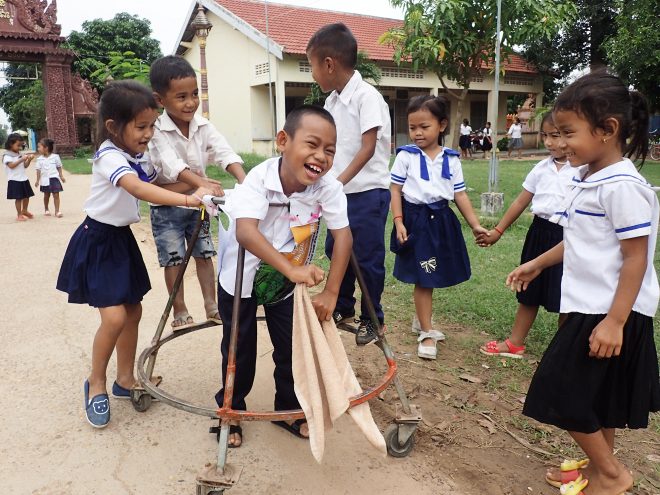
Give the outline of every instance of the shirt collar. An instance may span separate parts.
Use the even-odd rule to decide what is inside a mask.
[[[177,132],[180,136],[185,138],[175,123],[165,109],[162,114],[158,119],[156,123],[156,127],[163,132]],[[189,137],[194,135],[201,126],[205,125],[210,121],[196,114],[194,115],[190,123],[189,132]]]
[[[602,169],[592,175],[588,176],[584,181],[579,178],[584,176],[588,169],[588,165],[581,166],[578,172],[572,181],[573,185],[583,188],[587,188],[596,187],[603,184],[624,180],[628,180],[645,185],[649,185],[645,178],[638,172],[634,164],[627,158],[615,163]]]
[[[361,74],[355,69],[352,76],[349,80],[346,85],[340,93],[334,90],[328,98],[332,104],[338,99],[345,105],[349,104],[352,97],[357,89],[359,85],[362,80]]]
[[[267,190],[284,195],[283,189],[279,173],[279,169],[281,161],[281,157],[277,157],[272,159],[271,159],[267,166],[266,173],[264,179],[264,185]],[[297,195],[304,194],[309,191],[313,191],[317,189],[321,186],[321,182],[324,180],[325,176],[321,178],[321,179],[310,185],[302,192],[294,192],[289,197],[290,199],[296,197]]]

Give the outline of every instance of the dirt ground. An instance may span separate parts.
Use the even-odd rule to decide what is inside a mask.
[[[67,304],[65,295],[53,289],[61,259],[71,234],[83,218],[82,204],[88,193],[90,176],[68,176],[62,196],[64,218],[44,217],[40,192],[31,202],[32,222],[16,223],[13,202],[4,200],[0,206],[0,226],[4,247],[0,306],[2,379],[0,383],[0,493],[46,495],[93,494],[194,494],[196,473],[218,454],[214,436],[207,433],[211,420],[156,403],[145,413],[135,412],[129,402],[111,399],[112,421],[106,430],[96,431],[84,421],[81,389],[90,365],[91,344],[99,318],[93,308]],[[409,458],[381,458],[360,435],[349,418],[342,418],[326,440],[326,454],[322,464],[315,463],[306,443],[267,423],[251,423],[244,427],[244,446],[229,452],[229,461],[244,468],[239,482],[227,494],[400,494],[510,495],[559,493],[543,482],[544,467],[576,454],[567,435],[528,420],[520,415],[527,378],[513,366],[475,354],[475,345],[487,337],[472,329],[445,326],[449,341],[440,347],[440,359],[433,364],[416,358],[414,339],[408,333],[408,324],[390,319],[388,338],[397,354],[400,376],[412,402],[422,407],[424,419],[416,435],[416,444]],[[161,348],[155,371],[164,377],[162,389],[192,402],[209,406],[219,383],[219,326],[181,337]],[[641,432],[624,432],[620,437],[618,454],[635,473],[637,484],[634,494],[660,494],[660,421],[655,417],[654,428]],[[154,287],[145,298],[138,353],[145,348],[153,336],[166,301],[166,293],[149,228],[142,223],[134,228]],[[272,402],[272,365],[268,333],[262,330],[259,342],[258,377],[247,405],[255,410],[270,409]],[[358,350],[350,334],[341,334],[361,384],[373,385],[387,368],[382,353],[374,346]],[[392,388],[370,404],[381,430],[390,425],[398,398]],[[203,307],[192,264],[186,276],[188,308],[200,319]],[[114,361],[108,369],[108,386],[114,378]]]

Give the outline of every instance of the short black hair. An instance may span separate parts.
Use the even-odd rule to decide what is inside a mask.
[[[47,138],[43,138],[38,142],[41,144],[46,148],[47,148],[49,153],[53,153],[54,149],[54,141],[51,139]]]
[[[449,120],[450,104],[448,99],[442,95],[437,96],[427,95],[421,95],[411,98],[408,104],[406,113],[409,115],[420,110],[425,109],[429,111],[440,124],[444,121],[448,122],[445,129],[438,137],[438,144],[443,145],[444,141],[444,135],[448,132],[449,126]]]
[[[105,124],[106,120],[113,120],[117,129],[117,134],[121,135],[125,127],[141,112],[149,108],[157,110],[158,106],[151,90],[146,86],[134,80],[121,80],[112,82],[104,89],[98,105],[97,128],[97,149],[105,139],[111,138]]]
[[[176,79],[182,79],[190,77],[196,78],[196,74],[193,68],[188,61],[181,57],[172,55],[158,58],[151,66],[149,76],[152,90],[160,94],[167,92],[170,86],[170,81]]]
[[[12,133],[7,136],[7,138],[5,144],[5,150],[9,150],[12,145],[17,142],[24,142],[24,138],[18,133]]]
[[[327,25],[319,29],[310,39],[307,45],[306,52],[311,55],[323,59],[329,57],[337,60],[340,64],[346,68],[354,69],[357,62],[357,42],[354,36],[348,27],[342,23],[336,23]]]
[[[283,129],[289,136],[293,137],[295,133],[300,127],[302,119],[305,115],[316,115],[328,121],[334,127],[336,127],[334,119],[328,111],[320,107],[312,105],[301,105],[290,112],[287,116]]]

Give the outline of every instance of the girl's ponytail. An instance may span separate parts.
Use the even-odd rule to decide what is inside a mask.
[[[641,158],[640,169],[643,165],[648,152],[649,136],[648,128],[649,126],[649,108],[645,97],[640,93],[636,91],[630,91],[631,109],[631,116],[630,137],[626,149],[626,156],[632,159],[637,159]]]

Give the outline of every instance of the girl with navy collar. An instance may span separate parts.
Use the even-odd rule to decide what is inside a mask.
[[[151,91],[146,87],[134,81],[119,81],[105,88],[99,103],[97,135],[101,143],[94,157],[92,169],[91,193],[84,206],[87,217],[72,236],[61,267],[56,289],[69,293],[69,303],[88,304],[99,309],[101,321],[93,342],[91,375],[84,383],[84,406],[87,419],[92,426],[102,428],[108,424],[110,417],[109,399],[106,390],[106,369],[113,350],[117,348],[117,378],[111,390],[115,398],[129,398],[135,380],[133,371],[142,298],[151,288],[147,271],[129,224],[140,221],[138,199],[161,204],[180,206],[197,206],[201,204],[200,195],[208,193],[202,189],[189,196],[174,191],[186,189],[185,185],[173,184],[169,191],[151,184],[157,174],[143,155],[152,136],[158,108]]]
[[[436,360],[437,352],[436,343],[446,337],[441,331],[432,329],[432,299],[433,289],[456,285],[469,279],[471,274],[468,255],[459,220],[448,205],[453,200],[475,236],[488,233],[480,224],[467,195],[458,151],[442,147],[443,134],[448,125],[449,102],[445,98],[426,95],[411,99],[407,108],[409,135],[414,144],[397,148],[397,156],[391,171],[391,203],[394,225],[391,237],[391,250],[396,254],[394,270],[394,275],[398,280],[415,285],[414,296],[416,316],[413,322],[413,332],[419,333],[418,357]]]
[[[564,241],[552,249],[514,270],[507,278],[507,283],[513,290],[522,291],[543,269],[563,261],[561,312],[568,316],[547,349],[532,380],[522,414],[568,431],[591,461],[582,474],[589,479],[584,495],[619,495],[634,486],[631,473],[613,454],[616,428],[647,428],[649,412],[660,411],[660,389],[658,363],[653,334],[653,318],[657,309],[660,291],[653,263],[657,236],[659,205],[655,192],[627,157],[641,157],[642,165],[648,149],[648,109],[645,99],[638,93],[629,91],[619,78],[604,71],[588,74],[569,86],[558,98],[553,111],[553,119],[560,133],[560,144],[572,166],[578,167],[564,202],[551,219],[564,226]]]

